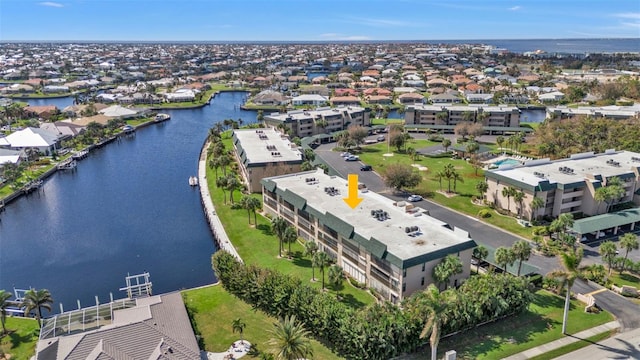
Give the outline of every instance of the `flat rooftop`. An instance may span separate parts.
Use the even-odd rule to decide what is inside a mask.
[[[635,168],[640,168],[640,153],[609,150],[604,153],[596,154],[592,152],[575,154],[568,158],[552,161],[548,159],[532,160],[520,166],[505,165],[493,170],[488,170],[486,174],[495,173],[535,187],[541,182],[547,181],[551,184],[570,184],[585,181],[597,182],[598,177],[605,178],[633,173]]]
[[[405,206],[394,206],[394,201],[371,191],[359,191],[358,196],[364,199],[354,210],[342,200],[348,195],[347,180],[339,177],[325,175],[322,170],[307,172],[275,177],[267,179],[276,183],[279,189],[292,192],[305,199],[307,205],[324,214],[330,213],[337,218],[353,226],[355,233],[369,240],[374,238],[387,246],[387,251],[402,260],[407,260],[424,254],[431,253],[467,243],[469,248],[474,247],[475,243],[469,237],[468,232],[459,228],[449,227],[446,223],[422,213],[422,209],[414,213],[407,213],[405,209],[410,203],[402,202]],[[384,220],[379,220],[372,216],[372,211],[387,212],[388,218]],[[338,192],[334,195],[328,194],[324,189],[334,187]],[[411,237],[406,231],[407,227],[413,227],[420,230],[411,232]],[[306,182],[310,178],[315,178],[315,182]]]
[[[361,112],[365,111],[365,108],[358,106],[340,106],[336,107],[320,107],[314,110],[296,110],[285,113],[279,113],[275,112],[268,115],[269,119],[284,121],[288,119],[296,120],[303,119],[310,119],[321,118],[330,116],[341,115],[345,110],[349,113],[354,113]]]
[[[458,111],[462,112],[469,111],[473,112],[477,111],[481,108],[485,112],[510,112],[519,111],[518,107],[502,106],[474,105],[455,105],[443,104],[439,105],[419,104],[409,105],[409,107],[418,110],[429,111],[433,111],[438,112],[443,110],[443,108],[449,111]]]
[[[234,142],[239,149],[240,155],[245,165],[256,164],[279,162],[302,162],[302,155],[297,146],[289,140],[286,136],[282,136],[279,132],[272,128],[262,128],[260,129],[240,129],[233,130]]]

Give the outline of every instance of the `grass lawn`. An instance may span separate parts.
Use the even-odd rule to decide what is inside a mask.
[[[204,288],[182,292],[185,304],[194,318],[196,325],[195,331],[201,335],[205,351],[216,352],[225,352],[233,342],[240,339],[240,334],[232,332],[232,321],[240,317],[247,325],[243,333],[244,339],[257,346],[261,350],[268,350],[268,341],[270,337],[268,330],[272,328],[277,319],[269,316],[261,311],[252,309],[252,307],[224,290],[221,286],[212,286]],[[326,347],[316,340],[311,340],[314,355],[314,359],[340,359]]]
[[[564,299],[544,290],[536,292],[534,300],[527,311],[517,316],[484,326],[465,333],[461,336],[456,336],[440,341],[439,350],[443,353],[450,349],[456,349],[459,359],[500,359],[563,337],[561,333]],[[613,316],[605,311],[598,314],[584,313],[584,304],[576,300],[572,300],[567,327],[569,335],[571,334],[609,322],[613,320]]]
[[[584,339],[580,339],[579,341],[548,352],[538,356],[532,358],[529,360],[550,360],[555,358],[577,350],[587,346],[595,344],[600,341],[608,338],[616,334],[615,330],[603,333]]]
[[[624,272],[621,274],[613,270],[609,278],[615,285],[619,286],[626,285],[638,288],[640,288],[640,279],[638,276],[628,273]]]
[[[283,258],[279,258],[278,246],[279,242],[277,238],[271,231],[270,220],[258,214],[257,219],[258,224],[249,224],[247,211],[243,209],[231,209],[230,204],[225,205],[223,199],[223,192],[215,184],[215,170],[207,168],[207,179],[210,193],[218,215],[225,228],[226,232],[242,259],[248,264],[255,264],[261,267],[273,269],[289,274],[293,274],[316,288],[321,288],[321,282],[322,276],[319,269],[315,269],[315,282],[311,282],[313,273],[310,256],[304,256],[304,247],[300,241],[291,244],[291,255],[288,259],[289,244],[284,245]],[[343,302],[354,308],[358,308],[375,303],[374,297],[366,291],[353,287],[347,280],[343,280],[343,284],[340,294]],[[231,149],[231,139],[227,137],[224,141],[227,148]],[[241,197],[240,193],[235,191],[233,200],[238,201]],[[335,294],[334,290],[327,286],[328,291]],[[261,200],[260,194],[251,195]],[[227,192],[226,197],[229,203],[229,196]],[[327,273],[324,280],[327,281]]]
[[[38,337],[38,325],[35,319],[15,317],[6,317],[6,327],[9,334],[0,338],[0,354],[10,354],[12,360],[27,360],[36,354],[35,353],[36,344]]]
[[[424,181],[416,188],[409,190],[449,208],[475,217],[480,210],[489,207],[476,205],[471,202],[471,197],[480,195],[475,188],[477,183],[484,180],[484,170],[476,169],[464,159],[436,158],[421,156],[413,162],[408,155],[398,152],[394,147],[388,148],[387,143],[379,143],[363,147],[359,156],[364,163],[372,165],[379,172],[383,172],[385,167],[389,164],[401,163],[406,164],[418,164],[429,169],[421,172]],[[519,225],[514,217],[504,216],[492,211],[492,217],[482,220],[511,232],[527,238],[532,238],[531,228],[526,228]],[[458,181],[455,187],[455,194],[451,196],[445,196],[440,190],[448,190],[449,185],[446,179],[442,179],[442,185],[434,175],[441,170],[450,162],[463,178],[463,182]],[[419,140],[411,139],[407,146],[412,147],[417,150],[423,148],[440,144],[427,140]],[[382,156],[389,151],[393,152],[394,156],[388,157]],[[512,200],[511,210],[515,211],[516,205]],[[450,190],[454,190],[454,184],[452,180]]]
[[[399,124],[404,124],[404,119],[392,118],[384,119],[386,118],[374,118],[370,121],[372,126],[378,125]]]

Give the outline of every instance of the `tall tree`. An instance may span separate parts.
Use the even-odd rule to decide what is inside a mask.
[[[230,194],[229,198],[232,204],[234,203],[233,193],[237,190],[240,190],[243,186],[239,179],[233,174],[228,174],[227,179],[226,187]]]
[[[422,304],[428,310],[428,316],[422,331],[419,337],[422,339],[430,335],[431,360],[437,360],[437,348],[440,338],[441,327],[447,320],[447,316],[448,312],[446,311],[449,306],[450,302],[448,298],[447,292],[440,292],[438,288],[431,284],[424,292],[420,300]]]
[[[339,297],[339,292],[342,286],[344,276],[343,272],[343,268],[336,264],[333,264],[328,269],[328,277],[329,283],[333,288],[336,292]]]
[[[479,263],[483,261],[487,258],[488,254],[488,250],[485,246],[481,245],[478,245],[473,251],[472,255]]]
[[[515,195],[516,191],[517,193],[516,189],[510,186],[508,187],[504,187],[502,190],[502,196],[507,198],[508,202],[508,207],[507,209],[509,213],[510,211],[510,198]]]
[[[603,260],[607,263],[609,270],[609,277],[611,274],[612,268],[618,251],[615,245],[612,241],[605,241],[600,245],[599,252]]]
[[[445,289],[448,287],[451,276],[462,273],[463,269],[462,263],[458,257],[450,254],[445,257],[442,261],[433,268],[433,279],[439,284],[445,284]]]
[[[534,196],[534,197],[531,202],[530,205],[531,210],[530,221],[533,221],[536,216],[534,216],[538,209],[543,208],[545,205],[545,200],[539,197]]]
[[[287,221],[283,218],[279,216],[274,219],[273,219],[271,228],[273,232],[277,237],[279,241],[279,257],[282,257],[283,244],[285,231],[289,225]]]
[[[25,314],[29,314],[32,310],[36,309],[36,314],[39,326],[41,326],[42,308],[43,308],[50,312],[52,309],[53,299],[50,293],[47,289],[41,289],[39,290],[31,289],[26,291],[24,295],[23,305],[25,309]]]
[[[513,265],[516,259],[514,253],[511,248],[503,247],[501,246],[496,249],[495,254],[495,262],[500,268],[504,270],[504,275],[508,272],[506,267]]]
[[[239,318],[237,318],[233,320],[232,325],[232,329],[233,333],[239,332],[241,338],[241,342],[244,343],[243,338],[243,334],[244,330],[246,327],[246,323],[241,320],[243,319]]]
[[[222,177],[218,177],[216,180],[216,186],[222,190],[223,192],[223,201],[225,205],[226,203],[226,193],[228,182],[228,178],[224,176]]]
[[[563,320],[562,333],[566,335],[566,329],[570,304],[571,289],[575,281],[580,275],[580,263],[583,257],[583,248],[578,248],[561,253],[559,258],[563,269],[554,271],[549,274],[550,277],[560,279],[562,286],[566,288]]]
[[[620,237],[620,247],[625,250],[625,254],[623,263],[621,267],[621,272],[625,270],[626,265],[629,252],[633,250],[638,250],[640,246],[638,238],[635,234],[631,233],[626,233]]]
[[[385,169],[383,173],[383,180],[385,185],[396,190],[401,190],[405,188],[412,188],[417,186],[422,181],[422,177],[414,168],[407,164],[402,164],[399,163],[395,164],[389,164]]]
[[[525,198],[525,193],[522,191],[517,191],[513,194],[514,200],[518,205],[517,212],[518,218],[522,217],[521,216],[522,209],[523,205],[523,202]]]
[[[274,324],[274,328],[270,331],[271,337],[268,343],[272,346],[272,349],[275,353],[275,358],[279,360],[294,360],[306,358],[313,355],[311,344],[308,338],[309,334],[304,328],[302,323],[297,321],[295,315],[287,315],[284,319]]]
[[[529,260],[531,255],[532,249],[528,241],[524,240],[520,240],[512,245],[512,250],[516,259],[518,261],[518,265],[517,276],[520,276],[521,268],[523,262]]]
[[[0,324],[1,322],[3,332],[2,333],[3,335],[6,334],[6,329],[5,325],[6,317],[7,314],[6,310],[9,305],[8,299],[11,298],[12,294],[11,293],[4,290],[0,290]]]
[[[320,271],[322,276],[322,288],[324,291],[325,287],[325,268],[329,265],[330,261],[330,259],[328,255],[324,252],[320,251],[315,253],[312,260],[315,267],[319,268]]]
[[[484,194],[487,192],[488,188],[488,183],[485,181],[481,181],[477,183],[475,187],[479,194],[480,199],[484,199]]]
[[[283,237],[283,242],[286,242],[288,245],[288,256],[291,257],[292,255],[291,248],[291,244],[297,240],[297,233],[296,229],[292,226],[287,226],[287,227],[284,232]]]
[[[312,260],[311,262],[312,268],[312,281],[316,282],[315,275],[315,265],[313,261],[313,258],[315,254],[318,250],[318,246],[317,245],[314,241],[308,240],[304,243],[305,250],[305,254],[306,256],[310,256]]]
[[[447,138],[443,139],[441,144],[442,144],[443,147],[445,152],[449,151],[448,150],[448,147],[451,146],[451,140]]]

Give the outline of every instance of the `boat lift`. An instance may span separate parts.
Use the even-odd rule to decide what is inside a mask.
[[[150,280],[150,275],[147,271],[141,274],[131,275],[128,274],[126,278],[125,278],[127,286],[119,289],[121,291],[126,291],[128,299],[135,299],[133,298],[152,296],[152,283]]]

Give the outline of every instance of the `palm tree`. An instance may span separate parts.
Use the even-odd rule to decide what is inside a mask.
[[[487,258],[488,254],[488,250],[485,246],[481,245],[478,245],[477,247],[473,249],[472,257],[481,262]]]
[[[440,338],[441,325],[446,322],[446,310],[450,302],[445,292],[441,293],[437,287],[431,284],[425,290],[421,299],[422,303],[429,311],[429,313],[422,331],[419,337],[422,339],[430,335],[431,356],[431,360],[437,360],[437,348]]]
[[[580,271],[579,267],[583,256],[583,248],[578,248],[578,249],[560,253],[560,259],[563,269],[554,271],[550,273],[549,277],[560,279],[564,288],[566,285],[566,292],[563,318],[562,333],[566,335],[566,328],[570,303],[571,289],[575,281],[580,275]]]
[[[503,269],[505,275],[507,272],[507,267],[512,265],[515,261],[515,255],[511,248],[501,247],[496,248],[495,255],[495,261],[499,267]]]
[[[246,204],[249,210],[253,213],[254,221],[254,225],[258,226],[257,225],[257,210],[260,209],[262,204],[260,199],[253,197],[249,197]]]
[[[296,315],[286,316],[286,317],[278,323],[274,323],[274,328],[270,331],[272,336],[268,343],[272,346],[272,348],[275,353],[275,358],[281,360],[293,360],[305,358],[313,355],[310,341],[308,340],[309,332],[303,327],[302,323],[296,321]]]
[[[478,192],[479,192],[480,198],[480,199],[484,199],[484,195],[488,189],[488,183],[485,181],[481,181],[477,183],[475,187]]]
[[[446,178],[446,174],[444,170],[442,170],[437,172],[436,172],[435,176],[438,180],[439,182],[439,186],[441,192],[442,190],[442,179],[445,178]]]
[[[509,213],[510,211],[510,200],[511,196],[513,196],[516,191],[515,188],[511,187],[504,187],[502,190],[502,196],[507,198],[508,202],[508,207],[507,209]]]
[[[248,200],[252,197],[244,195],[240,200],[239,203],[242,208],[247,210],[248,218],[248,222],[250,226],[251,223],[251,215],[250,210],[248,206]]]
[[[638,237],[632,233],[627,233],[620,237],[620,247],[626,251],[624,257],[624,261],[621,268],[621,272],[625,270],[626,263],[627,261],[628,253],[633,250],[638,250],[640,247],[640,245],[638,241]]]
[[[436,116],[437,124],[446,124],[449,117],[449,115],[447,111],[443,111],[436,113]]]
[[[274,233],[275,233],[279,240],[279,257],[282,257],[282,251],[283,247],[284,235],[286,228],[290,226],[289,225],[287,221],[283,218],[281,217],[276,217],[272,222],[272,229]]]
[[[445,290],[448,286],[449,280],[452,276],[463,272],[463,265],[458,257],[454,255],[447,255],[442,261],[433,268],[433,272],[432,276],[435,281],[439,284],[445,284]]]
[[[325,267],[329,266],[330,260],[329,256],[326,253],[321,251],[322,252],[316,252],[313,257],[312,261],[315,267],[319,268],[322,276],[322,288],[324,291],[325,287]]]
[[[497,145],[498,143],[499,148],[502,148],[503,143],[504,145],[505,140],[503,136],[497,136],[496,141]]]
[[[236,318],[232,323],[232,327],[233,333],[239,332],[241,338],[241,342],[244,343],[243,340],[243,333],[245,326],[246,328],[246,323],[245,323],[240,319],[242,318]]]
[[[530,204],[531,212],[530,221],[533,221],[534,217],[534,213],[539,209],[544,207],[545,206],[545,202],[542,198],[534,196]]]
[[[517,212],[518,218],[520,218],[522,209],[522,204],[525,197],[525,193],[522,191],[515,191],[514,195],[513,193],[514,201],[518,204],[518,208]]]
[[[305,251],[305,253],[303,253],[307,256],[311,256],[312,260],[314,255],[318,250],[318,245],[313,241],[309,240],[304,243]],[[313,260],[311,263],[312,265],[312,281],[316,282],[315,275],[315,268]]]
[[[464,183],[464,179],[458,172],[454,170],[452,174],[452,178],[454,182],[454,194],[457,190],[457,183],[458,181],[462,183]]]
[[[222,190],[223,192],[223,203],[226,204],[226,191],[228,183],[228,178],[223,176],[216,179],[216,186]]]
[[[329,282],[336,292],[338,297],[339,295],[339,291],[342,284],[343,278],[343,269],[339,265],[333,264],[335,265],[331,265],[328,269],[328,276]]]
[[[238,178],[235,175],[231,174],[227,177],[227,182],[226,186],[227,190],[229,190],[230,195],[229,197],[232,204],[234,203],[233,192],[242,188],[242,184]]]
[[[611,275],[612,267],[615,261],[616,256],[618,251],[615,245],[612,241],[605,241],[600,245],[599,252],[603,260],[608,264],[609,270],[609,276]]]
[[[449,163],[444,166],[443,171],[444,177],[447,179],[448,183],[448,191],[446,192],[450,193],[451,191],[451,181],[455,176],[457,173],[453,165],[454,164]]]
[[[2,326],[2,330],[3,330],[2,334],[6,334],[6,326],[5,328],[6,314],[7,316],[6,309],[9,304],[8,299],[11,298],[12,294],[4,290],[0,290],[0,322]]]
[[[25,308],[25,314],[31,313],[30,312],[35,309],[37,312],[36,314],[39,326],[41,326],[40,321],[42,317],[42,308],[43,308],[50,312],[52,308],[53,299],[50,293],[47,289],[41,289],[39,290],[31,289],[24,293],[23,305]]]
[[[451,146],[451,140],[446,138],[444,139],[443,139],[442,143],[443,149],[444,147],[445,152],[447,152],[449,146]]]
[[[520,276],[521,269],[523,261],[529,260],[532,250],[530,245],[528,241],[524,240],[520,240],[513,244],[512,249],[516,259],[519,261],[518,265],[517,276]]]
[[[288,245],[288,256],[291,257],[291,243],[295,242],[297,239],[297,233],[295,228],[291,226],[287,226],[287,227],[284,232],[283,237],[283,242],[286,242]]]

